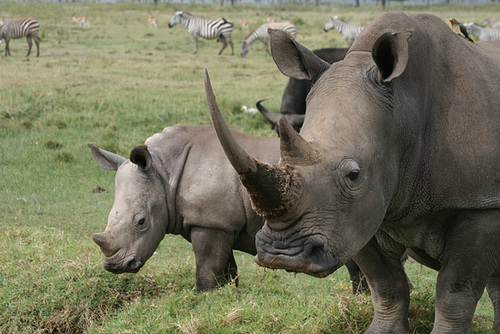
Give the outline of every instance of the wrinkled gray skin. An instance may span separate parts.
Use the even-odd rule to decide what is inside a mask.
[[[300,79],[290,78],[282,97],[280,112],[278,113],[271,112],[262,105],[263,100],[258,101],[256,104],[257,108],[271,125],[272,129],[275,129],[279,135],[278,122],[281,117],[285,117],[296,131],[299,131],[304,121],[306,106],[306,98],[311,88],[311,82],[307,79]],[[313,51],[316,55],[330,64],[342,60],[345,56],[347,52],[347,48],[340,49],[334,48],[317,49]]]
[[[92,153],[100,166],[108,170],[116,170],[114,203],[109,215],[107,227],[103,233],[97,233],[92,236],[105,255],[104,268],[114,273],[137,272],[153,254],[166,233],[181,235],[192,244],[196,259],[196,286],[198,291],[209,290],[236,278],[237,268],[233,255],[233,249],[256,255],[254,236],[263,224],[263,220],[251,208],[250,201],[235,172],[227,161],[211,126],[178,126],[169,127],[147,139],[145,144],[133,148],[129,160],[91,145]],[[234,132],[244,147],[264,161],[277,162],[279,155],[279,143],[276,139],[254,137]]]
[[[228,162],[216,137],[212,126],[178,126],[165,128],[162,132],[147,139],[144,145],[137,146],[131,151],[130,160],[113,153],[100,149],[94,144],[89,144],[95,159],[104,169],[117,171],[115,181],[115,200],[109,215],[105,232],[93,234],[92,238],[99,245],[105,256],[103,267],[113,273],[138,272],[153,253],[166,233],[179,234],[192,243],[196,259],[196,286],[198,291],[210,290],[237,278],[237,269],[232,250],[235,249],[256,255],[254,237],[265,221],[252,210],[249,198],[232,166]],[[277,163],[279,158],[279,139],[273,138],[255,137],[233,132],[243,146],[264,162]],[[351,260],[347,265],[352,279],[354,292],[369,290],[359,268]]]
[[[434,333],[472,333],[471,322],[476,305],[486,285],[494,304],[498,306],[498,282],[500,274],[500,96],[500,43],[469,43],[454,34],[442,20],[432,15],[406,15],[402,13],[386,13],[375,20],[360,34],[343,61],[330,66],[301,45],[277,31],[270,32],[273,57],[282,73],[301,79],[309,78],[315,83],[307,99],[307,117],[300,134],[296,133],[284,119],[280,120],[280,164],[271,166],[264,164],[241,151],[225,149],[251,196],[255,210],[266,219],[266,224],[256,237],[257,264],[324,277],[353,257],[367,278],[373,298],[375,314],[367,333],[405,333],[409,331],[408,316],[409,294],[400,257],[407,247],[439,270],[436,286]],[[221,142],[225,147],[231,139],[222,136]],[[219,135],[219,119],[213,123]]]

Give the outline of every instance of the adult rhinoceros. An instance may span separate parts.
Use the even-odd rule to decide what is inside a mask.
[[[256,237],[258,264],[323,277],[333,272],[349,259],[354,258],[368,279],[376,313],[367,333],[405,333],[409,331],[408,316],[409,294],[400,257],[407,247],[439,269],[436,290],[434,333],[472,333],[471,322],[475,307],[487,283],[498,286],[500,271],[500,96],[500,43],[471,43],[455,35],[441,19],[431,15],[406,15],[402,13],[387,13],[375,20],[360,34],[343,61],[330,66],[304,47],[277,31],[270,32],[273,57],[283,74],[315,82],[307,101],[307,117],[299,136],[282,117],[280,121],[281,143],[281,159],[278,165],[266,165],[245,152],[226,132],[207,79],[207,97],[216,129],[227,154],[249,193],[256,211],[266,219],[266,224]]]
[[[212,126],[177,126],[169,127],[147,139],[144,145],[137,146],[130,152],[130,160],[99,148],[94,144],[89,144],[94,157],[102,168],[117,171],[115,181],[115,200],[109,216],[105,232],[92,235],[93,240],[99,245],[105,256],[103,268],[114,273],[138,272],[156,249],[166,233],[181,235],[192,243],[196,261],[196,286],[198,291],[213,289],[237,277],[237,266],[233,256],[233,249],[256,255],[254,237],[265,221],[251,209],[250,200],[239,180],[238,176],[224,155]],[[249,136],[238,132],[233,133],[246,149],[261,160],[277,164],[279,157],[279,139]],[[367,289],[365,280],[354,262],[350,261],[347,265],[350,273],[354,292]]]

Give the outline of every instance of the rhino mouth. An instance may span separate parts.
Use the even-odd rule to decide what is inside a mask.
[[[116,261],[111,258],[105,258],[103,265],[104,269],[110,272],[115,274],[128,273],[136,273],[142,268],[144,264],[140,257],[136,255],[131,255],[126,257],[119,261]]]
[[[283,242],[272,239],[261,230],[257,233],[256,239],[257,254],[253,260],[259,265],[273,269],[283,269],[292,272],[299,272],[308,274],[315,277],[326,277],[343,265],[327,251],[327,247],[319,236],[308,236],[296,239],[290,242]]]

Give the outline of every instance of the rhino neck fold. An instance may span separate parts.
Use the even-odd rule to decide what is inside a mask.
[[[166,234],[179,234],[185,237],[187,236],[183,228],[182,222],[182,218],[177,209],[177,195],[179,182],[181,181],[187,158],[191,148],[191,144],[186,144],[179,155],[175,157],[170,156],[161,158],[162,167],[161,170],[163,172],[158,172],[165,189],[166,201],[168,216],[166,223]]]

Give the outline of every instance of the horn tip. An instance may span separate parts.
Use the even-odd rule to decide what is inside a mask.
[[[210,80],[210,78],[209,73],[207,68],[205,68],[204,71],[204,78],[206,85],[207,83],[211,85]]]

